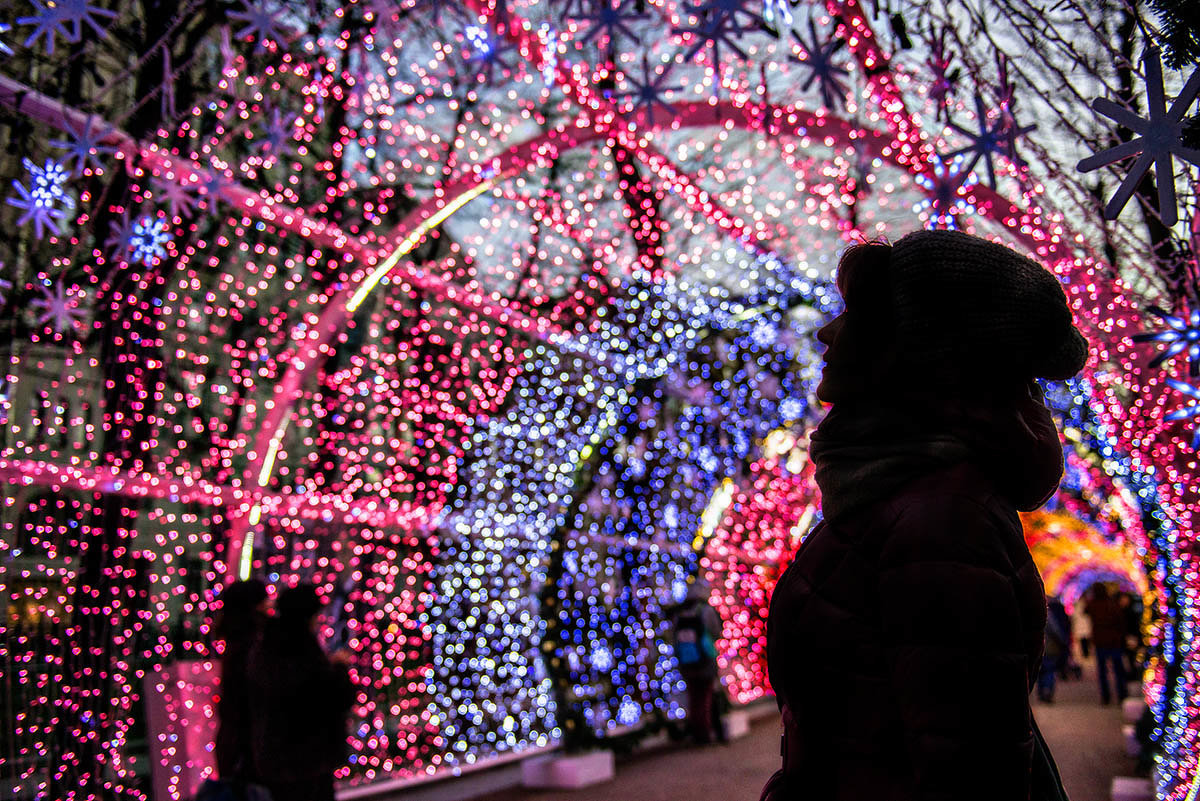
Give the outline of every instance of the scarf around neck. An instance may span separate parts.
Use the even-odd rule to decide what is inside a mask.
[[[1051,413],[1040,401],[1032,397],[1007,410],[976,408],[964,403],[835,404],[812,435],[810,453],[815,466],[815,479],[821,491],[824,517],[830,522],[884,500],[916,479],[963,462],[975,464],[1016,508],[1026,512],[1042,505],[1057,489],[1063,470],[1062,445]]]

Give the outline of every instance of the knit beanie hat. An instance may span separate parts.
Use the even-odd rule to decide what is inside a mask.
[[[1037,263],[1003,246],[955,230],[918,231],[903,237],[892,246],[888,273],[896,325],[896,343],[901,361],[934,378],[946,380],[969,377],[1069,379],[1081,370],[1088,356],[1088,343],[1076,328],[1064,292],[1056,277]]]

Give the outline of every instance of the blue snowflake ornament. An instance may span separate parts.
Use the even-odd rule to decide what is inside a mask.
[[[167,256],[167,246],[173,241],[166,220],[148,215],[144,215],[134,222],[131,234],[127,242],[127,247],[130,254],[130,261],[140,263],[146,266],[154,266]]]
[[[48,0],[44,3],[39,0],[32,0],[36,13],[31,16],[17,18],[17,23],[35,25],[34,30],[25,41],[26,48],[32,46],[39,37],[44,37],[47,55],[53,55],[56,35],[69,42],[78,42],[82,40],[84,25],[90,27],[97,38],[103,38],[106,29],[102,27],[98,18],[110,20],[117,18],[117,12],[91,5],[87,0]]]
[[[1155,332],[1149,332],[1132,336],[1133,342],[1150,342],[1169,343],[1168,347],[1159,353],[1149,364],[1149,368],[1157,368],[1173,357],[1186,351],[1189,364],[1189,375],[1194,378],[1200,376],[1200,306],[1192,310],[1184,317],[1174,316],[1156,306],[1150,306],[1147,310],[1165,322],[1168,328]]]
[[[476,25],[469,25],[464,30],[465,43],[470,47],[467,57],[467,62],[478,70],[477,78],[480,82],[494,83],[495,73],[499,67],[502,73],[515,71],[515,65],[505,58],[506,54],[516,50],[516,45],[499,38],[488,28]]]
[[[936,103],[938,118],[947,113],[948,101],[955,91],[959,71],[953,67],[954,55],[947,50],[948,27],[939,30],[935,29],[930,32],[927,42],[930,54],[926,62],[933,75],[928,91],[929,97]]]
[[[684,90],[683,85],[665,86],[671,70],[665,69],[658,73],[650,67],[647,56],[643,55],[642,71],[643,75],[641,82],[625,74],[626,81],[633,89],[615,94],[616,98],[630,100],[629,107],[624,113],[629,117],[641,110],[652,128],[655,124],[655,106],[675,117],[677,110],[665,98],[666,93]]]
[[[4,42],[0,39],[0,53],[7,55],[12,55],[13,53],[12,49]],[[0,23],[0,34],[6,33],[12,30],[12,26],[4,23]]]
[[[283,43],[286,37],[279,18],[282,9],[269,10],[265,0],[242,0],[242,10],[229,12],[227,16],[230,19],[245,23],[245,26],[235,33],[238,38],[254,38],[256,49],[262,49],[264,43],[268,42]]]
[[[816,29],[814,21],[810,20],[808,26],[811,38],[807,42],[800,33],[793,30],[792,35],[801,50],[801,54],[791,56],[791,60],[810,71],[801,88],[807,92],[815,82],[819,83],[819,89],[823,104],[829,111],[844,105],[847,89],[843,79],[849,76],[849,71],[834,64],[833,58],[845,45],[845,40],[832,35],[827,41],[822,41]]]
[[[103,123],[97,125],[96,115],[89,115],[78,131],[69,122],[64,126],[70,140],[51,140],[51,145],[68,151],[67,161],[74,159],[74,172],[81,175],[90,162],[97,169],[102,169],[103,165],[98,156],[115,154],[116,149],[101,143],[114,133],[114,127]]]
[[[990,186],[996,189],[996,176],[994,160],[995,155],[1004,155],[1019,166],[1025,166],[1025,162],[1016,155],[1015,142],[1017,138],[1035,129],[1035,125],[1019,126],[1011,114],[1003,114],[994,124],[989,122],[983,99],[978,92],[974,96],[979,132],[973,132],[953,122],[949,122],[949,127],[961,135],[971,140],[971,144],[947,154],[948,159],[963,156],[969,159],[963,169],[968,172],[973,171],[980,160],[985,160]]]
[[[74,200],[63,185],[70,176],[64,166],[49,159],[41,168],[27,158],[22,161],[31,175],[28,188],[16,180],[12,182],[20,197],[6,199],[9,204],[26,212],[17,220],[20,226],[32,221],[35,227],[35,236],[40,240],[48,230],[56,235],[60,231],[59,224],[66,216],[66,210],[74,209]]]
[[[915,177],[916,183],[926,190],[926,198],[914,206],[914,212],[919,213],[928,210],[930,227],[954,229],[957,227],[956,218],[958,214],[974,212],[974,208],[965,196],[965,190],[978,182],[977,176],[963,169],[963,160],[961,156],[947,162],[939,159],[933,163],[933,175],[922,174]]]
[[[745,61],[750,58],[736,41],[747,33],[763,29],[764,23],[763,18],[748,7],[762,0],[707,0],[698,4],[684,1],[684,10],[697,21],[695,25],[673,29],[676,35],[693,34],[696,40],[684,56],[684,60],[692,60],[698,52],[707,47],[711,50],[710,61],[714,73],[721,69],[721,46],[729,47]]]
[[[293,139],[295,115],[285,115],[277,108],[271,108],[262,138],[262,151],[265,156],[278,159],[291,152],[291,147]]]
[[[1184,382],[1173,379],[1167,379],[1166,383],[1173,389],[1194,401],[1190,405],[1184,406],[1164,415],[1164,420],[1173,422],[1190,419],[1197,420],[1200,416],[1200,389]],[[1200,425],[1193,423],[1193,435],[1190,446],[1195,450],[1200,450]]]
[[[647,15],[636,10],[637,0],[591,0],[590,5],[581,13],[576,16],[581,20],[592,22],[591,26],[579,41],[587,42],[598,36],[604,36],[613,47],[622,35],[636,43],[641,40],[628,25],[647,19]]]
[[[1143,59],[1145,74],[1148,115],[1144,119],[1121,104],[1107,98],[1096,98],[1091,105],[1095,111],[1138,134],[1135,138],[1081,160],[1077,166],[1078,171],[1086,173],[1138,154],[1121,185],[1105,207],[1104,218],[1111,220],[1116,218],[1132,196],[1137,186],[1152,164],[1155,168],[1160,215],[1164,224],[1172,227],[1178,220],[1173,155],[1200,167],[1200,151],[1185,146],[1183,140],[1184,116],[1200,92],[1200,69],[1194,70],[1168,110],[1166,104],[1160,51],[1151,47]]]

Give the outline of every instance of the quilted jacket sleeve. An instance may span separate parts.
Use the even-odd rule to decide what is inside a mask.
[[[1029,622],[1022,619],[1023,588],[1013,563],[1013,526],[970,497],[944,496],[909,504],[897,513],[880,551],[880,604],[885,652],[914,781],[914,798],[924,801],[1024,801],[1028,798],[1032,745],[1027,676]],[[1034,572],[1034,593],[1041,586]]]

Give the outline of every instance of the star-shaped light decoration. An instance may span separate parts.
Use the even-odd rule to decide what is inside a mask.
[[[12,55],[13,53],[12,49],[4,42],[0,39],[0,53],[7,55]],[[0,23],[0,34],[10,32],[13,26],[4,23]]]
[[[279,18],[282,9],[271,10],[265,0],[242,0],[242,10],[228,12],[228,18],[246,23],[244,27],[235,33],[238,38],[253,38],[257,49],[261,49],[266,42],[282,43],[286,37]]]
[[[965,196],[965,190],[977,183],[977,176],[963,169],[963,160],[961,156],[947,162],[940,159],[934,161],[932,167],[933,175],[923,174],[915,176],[916,183],[926,190],[927,197],[914,206],[914,212],[919,213],[926,210],[931,211],[929,223],[933,227],[957,228],[955,216],[962,213],[970,213],[975,210]]]
[[[684,56],[684,60],[692,60],[698,52],[706,47],[710,48],[711,54],[710,63],[715,74],[721,67],[721,49],[723,45],[730,48],[744,60],[749,58],[736,41],[746,33],[763,29],[763,17],[747,7],[762,0],[707,0],[698,4],[685,1],[682,8],[697,21],[695,25],[673,29],[674,34],[693,34],[697,39]]]
[[[27,158],[22,161],[31,175],[29,188],[17,181],[12,182],[20,197],[6,199],[9,204],[25,211],[18,221],[19,226],[32,221],[35,227],[35,236],[40,240],[48,230],[56,234],[59,230],[59,222],[66,218],[65,210],[74,209],[74,200],[63,186],[69,176],[65,166],[48,159],[41,168]]]
[[[939,118],[947,112],[947,102],[954,91],[958,78],[958,70],[952,67],[954,58],[947,48],[948,28],[930,30],[927,42],[930,54],[925,63],[934,75],[927,92],[937,107]]]
[[[845,46],[845,41],[835,35],[822,42],[814,23],[810,18],[808,25],[811,38],[807,42],[800,33],[793,30],[792,35],[801,50],[800,55],[791,55],[791,60],[801,65],[809,71],[808,77],[801,87],[804,91],[808,91],[814,82],[818,82],[822,101],[826,108],[832,110],[844,103],[847,92],[843,79],[849,75],[847,70],[834,64],[833,59],[836,53]]]
[[[189,216],[198,204],[194,194],[195,185],[175,180],[169,180],[155,176],[153,180],[155,191],[155,196],[158,201],[166,203],[172,216],[182,218]]]
[[[1195,420],[1200,418],[1200,389],[1184,382],[1169,378],[1166,382],[1170,387],[1193,401],[1190,405],[1181,407],[1164,415],[1164,420],[1171,422],[1190,419]],[[1200,426],[1194,423],[1191,447],[1196,450],[1200,450]]]
[[[516,45],[500,39],[488,28],[476,25],[468,25],[464,30],[465,42],[471,46],[466,61],[476,66],[478,70],[477,77],[481,82],[490,83],[494,81],[496,68],[504,72],[512,72],[516,66],[504,58],[506,54],[516,49]]]
[[[1170,344],[1149,363],[1149,368],[1156,368],[1175,356],[1186,351],[1189,364],[1189,375],[1194,378],[1200,376],[1200,306],[1192,310],[1183,317],[1173,315],[1156,306],[1150,306],[1147,310],[1165,322],[1168,328],[1158,331],[1134,335],[1130,338],[1135,342],[1158,342]]]
[[[213,209],[216,202],[223,199],[228,199],[222,197],[235,183],[222,169],[210,165],[206,170],[199,186],[200,195],[204,197],[208,206]]]
[[[131,262],[137,262],[147,266],[154,266],[168,255],[166,248],[173,241],[166,220],[149,215],[143,215],[133,223],[132,233],[127,242]]]
[[[980,160],[985,160],[990,186],[996,189],[996,178],[994,156],[1002,154],[1008,157],[1021,167],[1026,163],[1016,155],[1015,144],[1016,138],[1034,130],[1036,126],[1019,126],[1010,114],[1007,118],[1003,115],[991,125],[989,121],[981,94],[975,93],[975,101],[979,131],[973,132],[953,122],[949,122],[949,127],[970,140],[972,144],[946,154],[950,158],[970,155],[964,170],[973,171]]]
[[[40,288],[44,297],[35,299],[30,304],[40,323],[44,325],[51,325],[55,332],[61,334],[74,328],[79,320],[85,315],[85,311],[66,289],[61,280],[53,285],[53,293],[47,285]]]
[[[272,107],[268,115],[268,120],[261,138],[261,148],[264,156],[271,158],[278,159],[291,152],[294,129],[293,124],[297,115],[285,115],[276,107]]]
[[[51,140],[51,145],[68,151],[67,162],[74,159],[74,172],[81,175],[90,162],[97,169],[102,169],[103,164],[98,156],[115,154],[115,147],[103,145],[103,141],[114,132],[113,126],[105,124],[101,121],[98,126],[96,115],[89,115],[79,131],[68,122],[64,126],[69,138],[68,140]]]
[[[590,5],[577,18],[593,23],[579,41],[587,42],[598,36],[604,36],[613,47],[620,37],[624,36],[636,43],[640,41],[629,24],[647,19],[647,15],[637,11],[636,4],[639,0],[590,0]]]
[[[652,128],[655,124],[655,110],[656,106],[673,116],[678,112],[664,97],[668,92],[681,91],[685,88],[681,85],[670,86],[666,85],[670,72],[669,67],[659,72],[649,66],[648,57],[643,53],[643,77],[640,82],[626,74],[625,78],[632,90],[616,93],[614,96],[620,99],[630,98],[629,108],[624,112],[627,116],[631,116],[641,109]]]
[[[1168,110],[1166,106],[1160,50],[1150,48],[1144,58],[1148,115],[1144,118],[1108,98],[1096,98],[1092,104],[1093,110],[1140,135],[1131,140],[1095,154],[1079,162],[1077,169],[1086,173],[1138,154],[1121,185],[1104,210],[1105,219],[1114,220],[1132,196],[1137,186],[1152,164],[1155,168],[1160,215],[1164,224],[1172,227],[1178,220],[1173,155],[1200,167],[1200,151],[1185,146],[1183,140],[1184,116],[1200,92],[1200,68],[1194,71]]]
[[[35,26],[34,30],[25,41],[25,46],[29,47],[40,37],[44,37],[47,55],[53,55],[56,35],[61,35],[67,42],[80,42],[83,35],[83,29],[85,25],[91,28],[97,38],[103,38],[106,29],[101,26],[98,17],[110,20],[117,18],[117,12],[91,5],[87,0],[49,0],[44,3],[39,0],[32,0],[36,13],[31,16],[17,18],[19,24],[31,24]],[[68,24],[73,28],[68,30]]]

